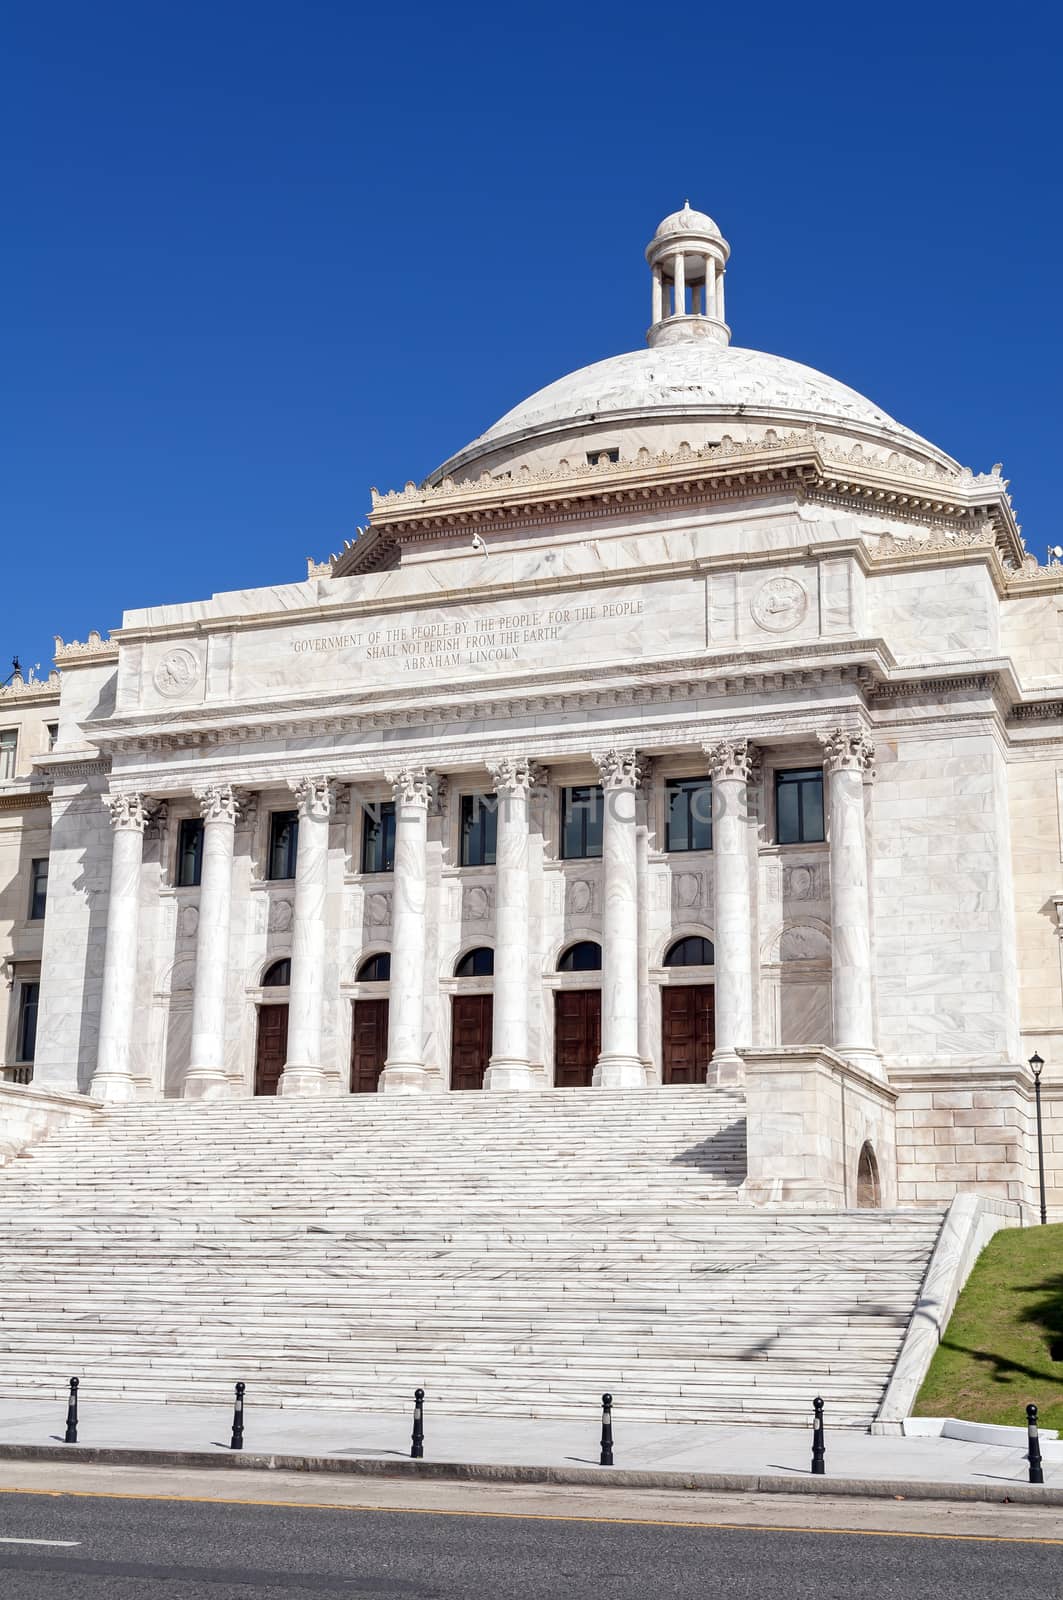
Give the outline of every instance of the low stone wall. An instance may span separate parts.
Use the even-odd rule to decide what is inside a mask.
[[[89,1121],[100,1113],[102,1108],[99,1102],[78,1094],[26,1085],[18,1085],[0,1082],[0,1166],[15,1158],[23,1149],[42,1140],[61,1127],[78,1120]]]
[[[1019,1205],[966,1193],[952,1201],[926,1272],[926,1276],[888,1386],[871,1433],[901,1433],[904,1419],[910,1416],[935,1351],[941,1341],[959,1295],[985,1245],[1002,1228],[1020,1224]]]
[[[874,1204],[889,1207],[896,1205],[895,1089],[824,1047],[740,1049],[745,1069],[744,1087],[747,1101],[747,1177],[743,1193],[756,1204],[789,1202],[842,1208]]]
[[[1020,1204],[1026,1220],[1036,1220],[1039,1204],[1035,1107],[1033,1077],[1024,1065],[891,1068],[890,1083],[898,1091],[897,1116],[898,1197],[901,1204],[942,1204],[961,1194],[974,1193]],[[1042,1086],[1046,1189],[1050,1220],[1063,1220],[1063,1086],[1053,1081]]]

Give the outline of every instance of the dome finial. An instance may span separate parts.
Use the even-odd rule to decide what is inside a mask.
[[[668,216],[661,223],[645,253],[653,275],[652,321],[646,340],[650,346],[706,338],[727,346],[731,332],[724,319],[724,273],[730,250],[716,223],[706,214],[692,209],[687,198],[681,210]]]

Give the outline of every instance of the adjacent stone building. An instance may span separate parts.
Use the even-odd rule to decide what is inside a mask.
[[[748,1196],[752,1201],[936,1204],[969,1190],[1034,1205],[1038,1174],[1029,1056],[1043,1055],[1049,1200],[1063,1206],[1061,917],[1063,902],[1063,570],[1027,554],[1000,467],[977,475],[840,383],[786,359],[732,346],[723,297],[729,247],[712,219],[687,207],[663,221],[648,249],[652,319],[645,347],[578,371],[532,396],[418,485],[374,498],[368,527],[300,583],[127,613],[114,636],[59,649],[60,680],[0,697],[0,731],[34,710],[41,723],[0,792],[8,995],[6,1076],[26,1077],[10,997],[39,982],[33,1089],[100,1099],[475,1092],[701,1083],[742,1087],[748,1105]],[[40,859],[48,871],[43,943],[19,912]]]

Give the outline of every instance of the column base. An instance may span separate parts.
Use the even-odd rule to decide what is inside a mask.
[[[484,1089],[492,1091],[528,1091],[536,1086],[530,1063],[516,1060],[492,1059],[489,1063],[484,1079]]]
[[[323,1067],[311,1065],[285,1065],[278,1087],[278,1094],[283,1097],[296,1096],[319,1097],[327,1092],[327,1077]]]
[[[104,1072],[95,1074],[91,1080],[88,1093],[90,1097],[108,1104],[132,1103],[136,1098],[136,1086],[131,1076],[125,1074]]]
[[[870,1048],[833,1046],[835,1053],[856,1068],[881,1081],[886,1082],[886,1073],[882,1056],[877,1050]]]
[[[713,1056],[709,1064],[706,1081],[708,1086],[719,1088],[730,1088],[740,1086],[745,1080],[745,1069],[743,1061],[736,1053],[722,1052]]]
[[[600,1056],[593,1071],[592,1086],[596,1088],[613,1089],[641,1088],[646,1086],[646,1075],[641,1061],[635,1056]]]
[[[390,1064],[386,1062],[378,1082],[378,1093],[394,1095],[410,1095],[424,1093],[427,1087],[427,1072],[423,1065],[418,1063]]]
[[[219,1099],[232,1097],[229,1080],[222,1069],[210,1067],[191,1067],[187,1070],[182,1089],[182,1098],[192,1100]]]

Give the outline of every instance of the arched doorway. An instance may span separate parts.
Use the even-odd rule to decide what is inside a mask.
[[[715,1043],[714,985],[704,980],[714,963],[714,950],[710,940],[698,934],[676,939],[666,952],[663,965],[668,979],[661,987],[662,1022],[662,1081],[665,1085],[705,1083]]]
[[[881,1204],[881,1187],[877,1160],[871,1141],[865,1141],[860,1151],[857,1173],[857,1207],[862,1208],[879,1208]]]
[[[577,985],[558,987],[555,991],[554,1024],[554,1087],[591,1087],[594,1069],[601,1051],[601,987],[585,980]],[[593,941],[583,940],[570,945],[559,958],[557,968],[558,974],[587,974],[600,973],[602,965],[601,945]]]
[[[279,996],[259,1004],[256,1047],[254,1095],[276,1096],[287,1053],[288,1025],[289,1009],[286,996],[282,1000]],[[287,991],[290,984],[291,964],[289,957],[274,961],[268,966],[261,979],[262,990]]]
[[[452,996],[452,1018],[450,1072],[450,1088],[456,1091],[482,1091],[492,1048],[493,1016],[493,998],[491,992],[462,992],[460,986]],[[491,978],[494,971],[494,951],[488,947],[478,947],[464,954],[455,966],[454,976],[457,981]]]
[[[387,1054],[389,1003],[386,992],[361,992],[353,1002],[352,1015],[350,1088],[351,1093],[376,1093]],[[370,956],[358,966],[355,981],[360,985],[375,985],[382,989],[390,980],[391,955],[385,951]]]

